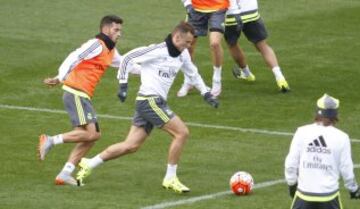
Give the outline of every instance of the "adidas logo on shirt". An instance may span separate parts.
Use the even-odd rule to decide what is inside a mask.
[[[314,152],[322,154],[331,154],[331,150],[329,149],[327,149],[327,145],[323,136],[319,136],[318,138],[313,140],[312,142],[308,144],[307,151],[307,152],[311,152],[314,153]]]

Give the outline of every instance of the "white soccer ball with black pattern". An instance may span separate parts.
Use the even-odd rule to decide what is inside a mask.
[[[254,183],[253,177],[247,172],[243,171],[237,171],[230,179],[230,187],[233,193],[237,195],[246,195],[250,193],[252,191]]]

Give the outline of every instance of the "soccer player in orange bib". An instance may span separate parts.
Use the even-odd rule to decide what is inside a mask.
[[[221,82],[221,73],[223,61],[223,49],[221,43],[224,31],[224,27],[225,15],[226,11],[229,6],[229,0],[182,0],[183,3],[188,15],[188,23],[195,28],[195,38],[191,47],[189,50],[193,60],[194,56],[194,51],[196,43],[196,37],[201,36],[206,36],[209,30],[209,42],[213,66],[213,72],[211,94],[217,97],[220,95],[222,87]],[[186,96],[189,90],[194,86],[189,78],[185,76],[184,78],[184,82],[177,94],[178,97],[182,97]]]
[[[103,17],[100,23],[100,33],[94,38],[89,40],[80,47],[68,55],[61,65],[58,70],[58,75],[52,78],[47,78],[42,82],[49,86],[54,86],[62,83],[64,92],[63,97],[64,106],[70,117],[73,127],[71,131],[52,136],[42,134],[39,139],[38,154],[41,161],[43,161],[50,150],[56,145],[67,143],[76,143],[74,148],[71,152],[63,168],[57,176],[55,180],[55,185],[77,185],[76,181],[72,176],[73,171],[80,160],[90,149],[100,137],[100,129],[97,120],[96,114],[91,101],[95,88],[103,75],[109,66],[119,67],[121,57],[115,47],[115,45],[121,35],[123,21],[120,17],[113,15],[109,15]]]

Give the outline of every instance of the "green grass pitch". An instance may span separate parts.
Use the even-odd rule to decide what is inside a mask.
[[[59,66],[67,54],[98,32],[98,22],[104,14],[116,14],[124,17],[123,36],[117,47],[122,54],[136,47],[161,42],[175,25],[186,16],[180,0],[110,0],[102,1],[86,0],[70,1],[34,0],[30,1],[16,0],[0,0],[0,151],[1,155],[0,174],[0,209],[76,209],[80,208],[93,209],[169,208],[188,209],[224,209],[231,208],[256,209],[289,208],[291,203],[285,183],[255,189],[252,195],[239,197],[230,194],[228,183],[230,177],[237,169],[251,172],[257,184],[283,178],[283,166],[292,135],[279,135],[273,132],[293,133],[296,127],[312,121],[316,99],[326,93],[341,99],[340,120],[339,127],[348,133],[354,139],[360,139],[360,71],[359,66],[360,38],[360,2],[356,0],[299,0],[295,1],[279,0],[268,1],[259,0],[260,11],[270,35],[268,41],[277,54],[282,69],[292,89],[290,94],[282,94],[278,92],[273,76],[254,47],[242,37],[240,42],[246,53],[250,67],[258,80],[253,84],[247,84],[232,78],[231,69],[234,64],[224,44],[225,57],[223,69],[223,92],[220,98],[220,109],[211,109],[195,91],[185,98],[176,98],[176,92],[181,84],[183,75],[179,75],[170,91],[168,102],[173,111],[189,124],[191,136],[184,150],[178,171],[180,179],[193,190],[184,196],[160,188],[165,170],[169,136],[158,130],[154,130],[151,136],[138,153],[108,162],[94,171],[85,187],[55,186],[53,180],[65,162],[73,145],[67,144],[55,147],[41,164],[36,157],[36,148],[39,134],[46,132],[52,135],[71,129],[67,114],[55,111],[63,109],[61,88],[47,89],[42,83],[42,78],[55,75]],[[111,144],[124,139],[131,124],[130,120],[107,116],[132,117],[134,109],[134,102],[139,83],[138,78],[130,78],[130,88],[128,100],[122,105],[116,97],[117,88],[116,69],[109,69],[95,92],[93,103],[99,117],[102,133],[102,137],[87,156],[93,156]],[[207,38],[200,38],[196,52],[196,62],[206,83],[210,85],[212,70]],[[341,186],[343,204],[345,209],[357,209],[360,202],[350,200],[346,190]],[[360,164],[360,143],[354,142],[352,146],[354,164]],[[246,132],[240,128],[269,131],[264,133]],[[360,181],[360,170],[355,169],[358,181]]]

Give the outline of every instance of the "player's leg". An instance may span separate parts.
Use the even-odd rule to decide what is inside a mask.
[[[275,68],[273,67],[279,66],[278,63],[278,61],[275,53],[271,47],[268,44],[265,39],[255,43],[255,45],[256,49],[260,52],[265,62],[270,69]]]
[[[276,55],[274,51],[268,44],[265,39],[260,41],[255,44],[255,45],[257,49],[261,54],[267,65],[269,66],[273,73],[277,82],[277,84],[279,88],[282,92],[286,92],[290,90],[290,88],[284,76],[278,63],[278,61]]]
[[[95,143],[94,141],[83,141],[85,142],[81,142],[77,143],[71,152],[69,156],[68,160],[61,171],[60,172],[56,177],[55,182],[55,184],[60,185],[68,184],[72,185],[76,185],[76,181],[72,176],[72,174],[75,169],[75,167],[79,162],[82,157],[86,155],[86,154],[92,147]],[[88,132],[92,135],[99,135],[100,133],[97,123],[91,123],[82,127],[78,127],[74,129],[76,130],[80,130]]]
[[[72,176],[72,174],[75,169],[75,167],[79,162],[82,157],[86,155],[86,154],[92,147],[97,139],[100,138],[100,131],[99,126],[97,122],[93,123],[90,123],[86,125],[80,127],[76,127],[73,132],[77,132],[81,133],[77,135],[83,135],[86,139],[85,141],[81,141],[77,143],[71,152],[68,159],[63,168],[60,172],[56,177],[55,182],[55,184],[60,185],[68,184],[73,185],[77,185],[76,181]],[[64,133],[64,142],[68,139]],[[73,141],[69,141],[67,142],[71,142]]]
[[[237,66],[233,66],[232,72],[235,78],[243,79],[247,81],[255,81],[255,77],[251,72],[248,65],[247,66],[245,54],[242,49],[238,44],[238,40],[241,34],[242,27],[242,23],[241,22],[237,22],[235,16],[233,15],[228,15],[225,20],[225,29],[224,38],[227,44],[230,54],[235,62]]]
[[[178,98],[179,97],[183,97],[187,95],[189,91],[193,88],[193,86],[189,77],[184,74],[184,81],[181,87],[177,93]],[[192,60],[194,60],[195,50],[196,46],[197,38],[194,38],[191,47],[189,49],[190,57],[191,55]]]
[[[161,128],[169,133],[173,136],[173,140],[170,146],[169,151],[168,163],[167,172],[167,176],[172,178],[168,179],[164,178],[163,187],[167,188],[172,189],[177,192],[186,192],[190,190],[180,182],[176,176],[176,171],[177,163],[180,157],[182,150],[187,138],[188,134],[188,130],[184,123],[177,117],[169,107],[166,102],[166,101],[159,97],[154,97],[138,96],[136,100],[136,111],[133,122],[135,126],[143,127],[149,135],[152,128],[154,126]]]
[[[224,29],[225,16],[225,12],[224,10],[220,10],[215,12],[211,14],[209,21],[209,42],[212,59],[213,67],[212,87],[211,90],[212,95],[217,96],[219,96],[221,92],[222,87],[221,84],[221,78],[223,59],[223,50],[221,42],[223,37]]]
[[[206,13],[199,12],[194,10],[188,19],[188,23],[193,26],[193,27],[195,31],[195,37],[189,51],[193,62],[195,59],[195,51],[196,47],[197,39],[200,36],[205,36],[207,35],[208,25],[208,14]],[[191,82],[191,79],[184,75],[184,81],[181,87],[177,93],[178,98],[179,97],[183,97],[187,95],[189,91],[193,88],[193,86]]]
[[[271,47],[267,44],[266,40],[268,36],[264,23],[261,18],[255,21],[249,22],[244,26],[244,32],[249,41],[250,41],[254,44],[257,49],[261,54],[266,63],[274,74],[276,81],[280,91],[286,93],[284,92],[289,92],[290,88],[284,76],[278,63],[278,61],[275,53]]]
[[[139,127],[132,125],[127,137],[126,137],[125,141],[111,145],[99,154],[100,158],[104,161],[106,161],[114,159],[127,154],[136,152],[141,146],[145,141],[146,137],[147,138],[148,134],[143,127]]]
[[[39,145],[38,147],[40,160],[44,160],[47,153],[51,150],[53,146],[65,143],[91,142],[97,141],[100,137],[100,133],[99,128],[96,117],[96,114],[92,106],[91,101],[87,98],[82,97],[65,91],[63,98],[64,104],[73,125],[74,129],[72,131],[52,136],[42,134],[39,139]]]
[[[97,155],[90,159],[82,158],[79,164],[80,169],[76,177],[79,185],[83,185],[84,179],[90,175],[93,169],[102,164],[106,161],[118,158],[118,157],[135,152],[139,149],[144,142],[148,135],[147,131],[143,127],[139,127],[132,125],[127,137],[123,142],[116,143],[108,147]]]
[[[171,164],[177,164],[180,158],[181,154],[181,153],[189,135],[189,131],[187,127],[183,121],[177,116],[175,116],[168,122],[162,127],[162,129],[169,133],[173,138],[169,148],[168,163]]]
[[[254,82],[256,79],[255,75],[252,73],[249,67],[246,62],[246,59],[245,54],[241,47],[237,44],[233,45],[228,45],[229,51],[232,57],[236,63],[238,65],[233,67],[232,72],[234,76],[234,77],[247,81]]]
[[[133,124],[131,127],[127,137],[126,137],[125,141],[111,145],[99,154],[92,158],[91,159],[83,158],[79,164],[80,170],[77,174],[77,179],[81,185],[85,178],[91,174],[92,169],[98,166],[108,160],[114,159],[126,154],[132,153],[138,150],[152,130],[153,126],[146,118],[157,120],[155,119],[159,118],[157,115],[158,109],[154,110],[152,109],[158,107],[156,104],[155,97],[142,97],[138,96],[136,103],[136,110],[135,114],[133,118]]]
[[[189,188],[180,182],[176,174],[178,163],[180,159],[182,151],[189,135],[189,131],[185,124],[179,117],[175,116],[162,127],[162,129],[169,133],[173,137],[169,149],[168,156],[168,160],[167,171],[163,181],[163,187],[165,188],[174,190],[176,192],[183,193],[191,191]]]
[[[195,52],[197,41],[197,36],[195,36],[192,43],[190,48],[188,49],[192,60],[192,61],[196,60],[194,59],[195,57]]]

